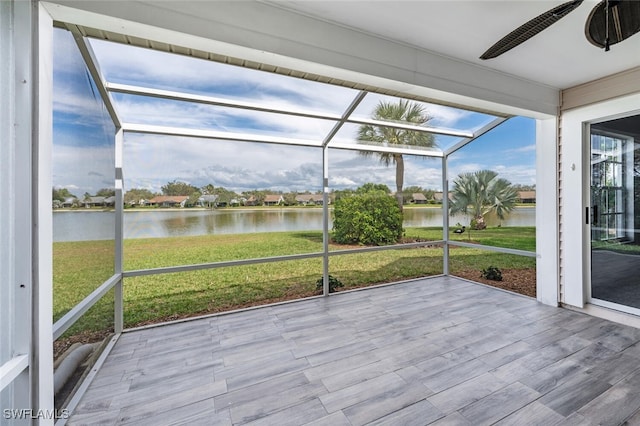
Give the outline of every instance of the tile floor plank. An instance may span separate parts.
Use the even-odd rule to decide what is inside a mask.
[[[504,387],[504,383],[498,380],[488,372],[459,384],[439,393],[438,393],[426,399],[445,414],[449,414],[481,399]]]
[[[495,392],[457,411],[475,425],[479,426],[492,424],[504,418],[530,403],[539,398],[540,394],[520,383],[514,383]]]

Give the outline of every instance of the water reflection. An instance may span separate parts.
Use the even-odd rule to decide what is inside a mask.
[[[292,231],[316,231],[322,229],[322,208],[281,208],[275,209],[173,210],[165,211],[124,211],[124,238],[149,238],[194,235],[227,234]],[[54,215],[54,241],[98,240],[112,237],[114,226],[113,213],[93,211],[57,211]],[[442,210],[438,208],[424,208],[408,208],[404,210],[404,227],[442,227]],[[535,207],[516,208],[503,222],[491,217],[487,219],[489,226],[535,226]],[[457,215],[450,218],[450,224],[468,224],[468,218]]]

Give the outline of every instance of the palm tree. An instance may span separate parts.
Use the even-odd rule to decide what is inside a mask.
[[[450,214],[461,213],[470,214],[475,222],[474,229],[482,229],[487,228],[483,217],[492,211],[502,220],[515,206],[519,194],[506,179],[497,178],[498,173],[490,170],[481,170],[476,172],[460,174],[455,180],[450,205]]]
[[[357,141],[364,142],[374,142],[384,145],[402,145],[426,147],[435,147],[435,141],[434,134],[428,133],[367,124],[360,126]],[[388,121],[418,125],[425,125],[431,118],[421,104],[400,99],[397,103],[381,101],[376,107],[372,115],[374,120]],[[404,162],[403,155],[395,153],[377,153],[361,150],[360,155],[369,156],[375,155],[379,156],[380,162],[386,166],[394,163],[396,167],[396,197],[401,210],[403,204]]]

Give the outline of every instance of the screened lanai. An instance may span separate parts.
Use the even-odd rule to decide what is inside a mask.
[[[74,196],[53,206],[54,349],[58,357],[75,341],[95,341],[130,328],[302,298],[331,295],[333,278],[345,283],[343,291],[419,278],[455,275],[473,279],[486,267],[511,268],[535,277],[535,206],[511,223],[531,236],[525,248],[504,238],[472,239],[469,214],[449,215],[450,183],[460,173],[481,170],[489,157],[517,163],[500,170],[506,178],[535,185],[535,119],[474,110],[351,82],[128,38],[71,25],[54,29],[53,189]],[[390,245],[340,245],[332,241],[333,205],[338,197],[351,195],[365,185],[381,185],[404,203],[404,238]],[[378,105],[415,105],[427,118],[420,123],[375,116]],[[362,138],[362,129],[428,136],[425,146],[394,143],[386,138]],[[503,221],[493,216],[492,228],[499,229]],[[398,162],[402,162],[402,183],[398,184]],[[268,206],[268,197],[276,197],[276,206]],[[149,221],[150,214],[163,219]]]
[[[304,283],[311,291],[319,279],[323,296],[328,296],[330,275],[350,281],[352,288],[426,276],[455,274],[460,262],[450,247],[473,248],[475,256],[523,257],[514,263],[535,271],[535,241],[526,249],[515,248],[506,241],[483,243],[451,231],[469,226],[469,215],[450,216],[448,210],[450,181],[457,177],[449,170],[466,171],[480,168],[465,149],[477,143],[488,156],[509,155],[487,137],[501,129],[510,134],[511,142],[529,161],[528,180],[535,185],[531,144],[536,142],[531,119],[470,110],[347,82],[164,45],[158,45],[71,25],[54,31],[54,188],[74,188],[85,196],[78,203],[89,212],[92,200],[105,203],[90,221],[77,220],[79,215],[63,221],[62,209],[54,209],[54,339],[81,329],[83,320],[96,333],[100,328],[121,331],[126,327],[289,299],[287,290],[251,300],[240,298],[219,306],[196,305],[190,314],[177,313],[170,307],[187,292],[215,298],[219,281],[237,280],[239,275],[209,275],[213,271],[243,270],[243,282],[230,282],[227,286],[252,288],[269,281],[287,289]],[[384,184],[397,195],[397,169],[380,160],[388,157],[404,162],[404,186],[430,190],[430,226],[424,227],[409,195],[404,226],[428,231],[408,232],[400,243],[383,246],[340,246],[331,243],[332,204],[336,195],[367,183]],[[184,194],[173,194],[184,203],[204,207],[205,200],[220,199],[234,188],[233,197],[204,214],[212,216],[241,205],[247,207],[259,188],[274,194],[295,193],[315,197],[314,221],[285,229],[296,231],[295,238],[308,240],[304,245],[278,240],[267,250],[248,250],[253,237],[281,229],[263,224],[302,221],[288,216],[291,209],[282,208],[264,212],[269,217],[257,218],[239,214],[221,219],[204,219],[190,231],[194,218],[188,215],[150,224],[135,207],[162,207],[159,201],[127,198],[127,192],[145,189],[147,193],[185,182],[201,190],[190,202]],[[418,105],[428,116],[426,123],[416,124],[374,116],[376,105],[404,103]],[[357,136],[362,128],[431,135],[427,146],[411,146]],[[236,224],[217,232],[241,236],[242,240],[217,253],[203,235],[222,228],[220,220]],[[167,287],[184,281],[165,301],[144,289],[167,279]],[[140,316],[127,310],[127,298],[148,298],[143,310],[154,312],[151,316]],[[359,278],[358,264],[379,261],[375,269],[397,271]],[[81,276],[82,291],[68,292],[69,270]],[[112,199],[97,196],[98,190],[114,188]],[[112,324],[97,313],[114,312]],[[530,208],[528,224],[535,223],[534,210]],[[299,271],[289,275],[274,274],[278,270]]]

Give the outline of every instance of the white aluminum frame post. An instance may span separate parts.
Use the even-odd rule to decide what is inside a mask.
[[[3,103],[0,112],[2,143],[0,162],[0,181],[8,201],[0,210],[3,225],[0,237],[3,251],[0,257],[3,332],[0,336],[3,356],[10,354],[10,359],[0,365],[0,381],[3,392],[2,423],[52,425],[55,417],[53,391],[52,284],[51,151],[52,123],[52,42],[53,20],[37,1],[10,1],[0,2],[0,47],[2,54],[0,93]]]

